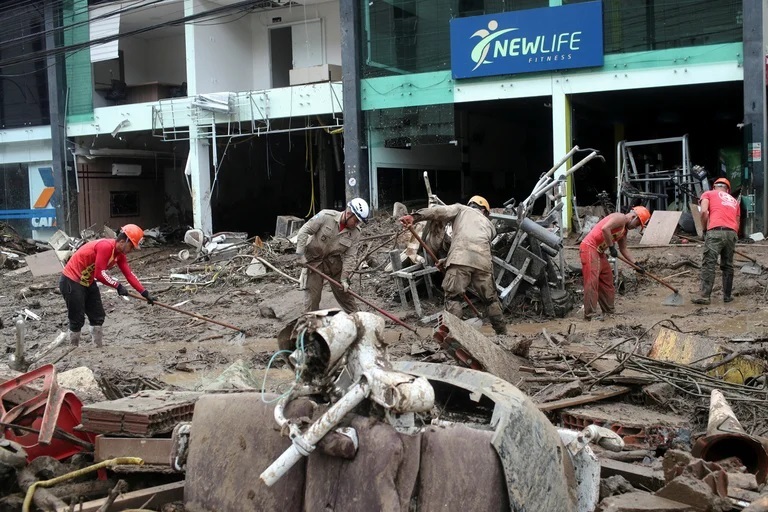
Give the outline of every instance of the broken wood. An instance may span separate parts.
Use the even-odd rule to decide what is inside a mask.
[[[128,486],[125,480],[120,479],[117,483],[110,491],[109,494],[105,500],[103,505],[99,508],[97,512],[107,512],[109,508],[114,502],[119,495],[124,493],[128,490]]]
[[[592,393],[575,397],[539,404],[537,406],[540,411],[545,412],[561,409],[569,407],[573,407],[603,400],[624,394],[629,392],[631,388],[620,386],[614,386],[597,391],[593,391]]]
[[[114,501],[112,510],[124,510],[132,508],[137,508],[146,504],[148,499],[151,499],[152,508],[159,508],[159,505],[174,501],[179,501],[183,499],[184,489],[184,481],[181,481],[130,492],[120,495]],[[98,512],[108,498],[104,498],[83,503],[82,507],[78,507],[78,510],[84,512]],[[56,509],[57,512],[67,512],[69,507],[65,505]]]
[[[623,476],[635,487],[655,491],[661,489],[665,484],[663,472],[652,468],[604,458],[600,458],[601,470],[601,478],[617,475]]]

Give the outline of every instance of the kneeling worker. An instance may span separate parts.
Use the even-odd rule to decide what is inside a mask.
[[[345,312],[352,313],[358,310],[354,297],[348,293],[350,275],[354,268],[356,252],[361,234],[359,222],[366,222],[370,213],[369,207],[366,201],[360,198],[350,200],[345,211],[322,210],[302,226],[298,233],[296,254],[302,256],[303,261],[343,284],[343,290],[331,285],[332,292],[338,303]],[[319,309],[324,281],[320,275],[310,270],[307,275],[304,307],[305,311],[314,311]]]
[[[99,288],[95,281],[116,289],[119,295],[126,296],[129,292],[122,284],[108,275],[106,271],[117,265],[132,287],[144,297],[149,304],[154,304],[154,299],[131,271],[125,255],[138,248],[143,236],[143,230],[135,224],[126,224],[115,239],[101,239],[88,242],[77,250],[67,263],[60,279],[59,287],[67,306],[69,325],[69,341],[74,346],[78,346],[86,315],[90,323],[92,340],[98,348],[103,345],[103,332],[102,327],[106,316],[101,299]]]
[[[452,222],[453,229],[451,245],[445,263],[445,274],[442,285],[445,296],[445,310],[458,317],[462,317],[463,296],[467,289],[471,285],[486,307],[488,317],[496,334],[506,334],[506,329],[500,303],[497,296],[492,270],[491,242],[496,235],[496,230],[489,218],[490,206],[486,199],[480,196],[473,196],[469,201],[467,206],[456,204],[449,206],[437,206],[421,209],[412,214],[400,218],[401,223],[406,226],[425,220]]]
[[[613,258],[617,258],[619,250],[626,260],[638,267],[637,271],[642,274],[645,270],[635,263],[627,248],[626,237],[628,230],[646,226],[651,216],[650,212],[643,206],[635,206],[629,213],[625,214],[619,212],[608,215],[597,223],[580,244],[580,257],[582,265],[583,285],[584,318],[589,321],[595,315],[598,303],[604,315],[614,313],[615,291],[612,269],[606,255],[606,249]]]

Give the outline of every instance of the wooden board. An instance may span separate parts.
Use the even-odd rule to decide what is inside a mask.
[[[645,229],[639,245],[645,245],[668,244],[673,236],[678,224],[682,212],[676,211],[666,211],[656,210],[653,213],[649,222]]]
[[[537,407],[540,411],[544,412],[582,405],[603,400],[628,393],[631,388],[620,386],[613,386],[595,390],[594,392],[574,397],[538,404]]]
[[[163,504],[183,500],[184,481],[180,481],[130,492],[119,495],[114,502],[109,508],[110,511],[121,511],[131,509],[135,509],[144,505],[154,509]],[[95,500],[84,503],[76,509],[83,512],[97,512],[105,502],[106,498]],[[69,506],[57,509],[57,512],[68,512]]]
[[[703,227],[700,210],[698,204],[695,202],[690,202],[689,206],[691,211],[695,226],[696,232],[699,237],[703,236],[704,230],[703,232]]]
[[[58,274],[62,272],[63,267],[55,251],[50,250],[31,255],[25,257],[25,261],[33,276],[38,277]]]

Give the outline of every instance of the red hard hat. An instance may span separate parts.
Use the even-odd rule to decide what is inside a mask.
[[[727,187],[729,191],[731,187],[729,180],[725,178],[717,178],[719,179],[715,180],[714,185],[721,183],[725,184]]]
[[[143,238],[144,234],[143,229],[138,226],[134,224],[128,224],[122,227],[122,232],[126,234],[127,237],[131,242],[135,249],[140,249],[139,245]]]

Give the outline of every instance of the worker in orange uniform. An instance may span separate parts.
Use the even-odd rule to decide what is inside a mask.
[[[615,259],[621,251],[625,259],[636,266],[639,273],[645,273],[644,269],[635,263],[627,248],[626,237],[628,230],[646,226],[651,215],[647,208],[640,206],[635,206],[628,214],[616,213],[608,215],[596,224],[580,244],[580,257],[582,265],[584,296],[584,318],[589,321],[594,317],[598,303],[604,315],[614,313],[615,289],[611,266],[606,255],[606,250]]]
[[[467,206],[456,204],[448,206],[437,206],[421,209],[410,215],[405,215],[398,220],[407,228],[416,222],[427,220],[451,222],[453,227],[451,246],[445,261],[445,276],[442,283],[445,299],[445,310],[461,319],[465,292],[471,284],[486,307],[488,317],[495,332],[500,335],[506,334],[506,326],[493,278],[491,242],[496,237],[496,230],[489,218],[491,207],[485,198],[476,195],[470,198]]]
[[[102,328],[106,315],[102,304],[100,292],[95,281],[116,289],[118,294],[122,296],[128,295],[128,290],[120,283],[107,274],[107,271],[117,265],[133,288],[143,296],[149,304],[154,304],[154,299],[131,271],[125,255],[138,248],[143,236],[143,230],[135,224],[126,224],[115,239],[101,239],[89,242],[78,249],[67,263],[60,279],[59,287],[67,306],[69,325],[69,341],[74,346],[78,346],[86,315],[90,323],[92,340],[97,347],[103,346],[103,332]]]
[[[691,302],[697,304],[710,304],[710,295],[713,287],[715,276],[715,268],[719,255],[722,274],[723,302],[732,302],[732,291],[734,274],[733,259],[740,222],[740,204],[730,193],[730,182],[725,178],[719,178],[714,183],[714,189],[703,193],[700,199],[700,208],[702,224],[706,233],[705,237],[704,252],[701,268],[701,278],[699,296],[692,298]]]

